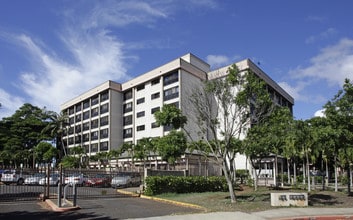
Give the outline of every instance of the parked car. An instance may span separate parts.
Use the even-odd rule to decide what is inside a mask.
[[[85,186],[96,187],[109,187],[111,183],[111,179],[112,179],[110,175],[108,174],[103,174],[99,173],[97,174],[87,178],[87,181],[85,182]]]
[[[85,175],[81,173],[77,173],[73,174],[69,176],[65,177],[64,185],[65,184],[69,184],[67,185],[73,186],[75,184],[78,186],[82,186],[86,183],[87,177],[88,179],[87,175]]]
[[[136,186],[140,185],[141,181],[141,177],[140,174],[136,173],[119,173],[111,179],[111,187],[115,188],[122,187],[127,187]]]
[[[15,183],[18,185],[22,185],[27,177],[29,176],[29,173],[21,171],[10,170],[6,170],[2,175],[1,180],[4,184],[8,184]]]
[[[26,178],[24,182],[25,185],[39,185],[39,181],[46,176],[45,173],[35,173],[35,174]]]
[[[50,173],[49,181],[49,185],[53,185],[57,186],[59,184],[60,180],[60,175],[56,173],[52,173],[51,175]],[[39,185],[47,185],[47,177],[43,177],[45,178],[41,178],[39,181]]]

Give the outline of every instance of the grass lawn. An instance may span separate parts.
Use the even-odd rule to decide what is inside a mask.
[[[270,190],[267,188],[259,187],[258,191],[254,191],[253,188],[245,187],[243,191],[236,191],[237,202],[232,204],[229,197],[229,193],[225,192],[212,192],[200,193],[178,194],[170,193],[166,194],[156,195],[155,197],[188,203],[204,207],[208,211],[212,212],[219,211],[240,211],[248,213],[267,210],[270,209],[281,208],[279,207],[271,207],[270,194],[272,192],[282,192],[284,191]],[[309,207],[353,207],[353,197],[348,196],[346,192],[322,191],[313,191],[309,193]],[[286,192],[308,192],[301,190],[286,190]]]

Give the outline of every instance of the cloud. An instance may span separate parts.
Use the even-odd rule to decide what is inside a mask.
[[[16,96],[14,96],[8,93],[5,90],[1,89],[0,90],[0,101],[1,105],[0,110],[0,120],[4,117],[6,117],[11,115],[14,113],[14,109],[16,110],[20,108],[25,102],[23,98]]]
[[[206,57],[206,61],[209,65],[210,63],[211,68],[213,69],[227,65],[231,64],[231,63],[240,58],[240,56],[234,56],[231,58],[227,56],[223,55],[209,55]]]
[[[319,40],[324,40],[328,39],[332,36],[336,35],[337,33],[336,29],[332,28],[328,28],[328,29],[323,32],[322,32],[317,35],[313,35],[309,37],[305,40],[305,43],[310,44],[315,42]]]
[[[314,113],[314,117],[325,117],[325,109],[320,109],[322,110],[319,110]]]
[[[345,38],[341,40],[336,44],[322,49],[319,54],[311,59],[308,67],[298,67],[295,69],[290,71],[291,77],[298,79],[325,80],[328,84],[332,86],[337,85],[342,86],[345,78],[353,79],[353,40]]]

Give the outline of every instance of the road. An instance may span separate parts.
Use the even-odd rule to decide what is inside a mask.
[[[99,197],[91,198],[87,197],[77,200],[77,205],[81,207],[79,210],[61,213],[51,211],[46,203],[38,200],[32,199],[29,201],[21,201],[5,202],[0,198],[0,219],[9,219],[13,220],[18,219],[35,219],[37,220],[56,219],[120,219],[143,218],[179,214],[203,212],[200,210],[174,205],[137,197],[133,197],[120,194],[120,196],[117,192],[117,196]],[[4,197],[4,192],[22,191],[24,193],[30,189],[30,191],[40,191],[44,188],[41,186],[33,186],[29,188],[24,186],[8,186],[0,185],[0,197]],[[79,187],[77,191],[90,190],[92,194],[100,194],[104,189],[100,188]],[[115,192],[117,191],[110,188],[106,188],[110,193],[110,189]],[[56,199],[51,201],[56,203]]]

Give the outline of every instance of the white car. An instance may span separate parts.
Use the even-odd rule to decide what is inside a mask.
[[[3,184],[7,184],[16,183],[18,185],[22,185],[27,177],[29,176],[29,174],[25,172],[12,170],[8,170],[4,172],[1,177],[1,182],[5,183]]]
[[[39,181],[44,178],[45,178],[46,174],[45,176],[45,173],[37,173],[33,175],[26,178],[24,182],[25,185],[39,185]]]
[[[111,187],[113,188],[124,187],[139,186],[141,182],[141,178],[140,174],[136,173],[119,173],[111,179]]]
[[[79,186],[83,186],[85,184],[88,177],[85,175],[81,173],[77,173],[66,177],[65,178],[64,184],[67,184],[71,186],[75,185]]]
[[[59,184],[60,180],[60,175],[55,173],[54,174],[50,174],[49,181],[49,185],[53,185],[57,186]],[[39,180],[39,185],[47,185],[47,177],[45,177]]]

